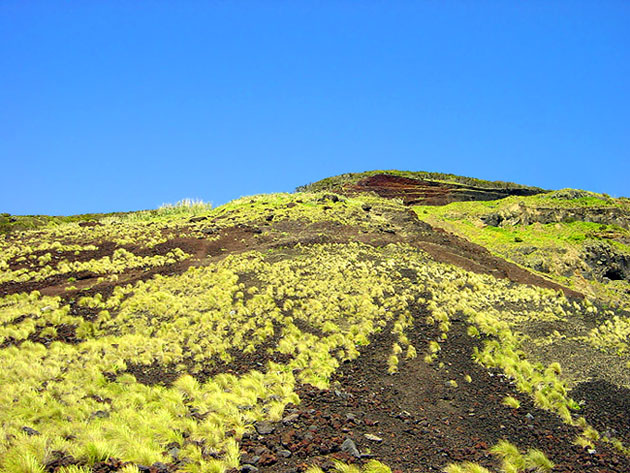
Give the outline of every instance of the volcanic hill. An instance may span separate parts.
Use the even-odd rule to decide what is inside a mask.
[[[297,188],[296,192],[243,197],[216,208],[201,202],[185,201],[150,211],[58,217],[0,215],[0,471],[8,473],[336,472],[341,473],[432,472],[463,473],[504,472],[630,473],[630,200],[578,190],[554,190],[426,172],[376,171],[336,176]]]

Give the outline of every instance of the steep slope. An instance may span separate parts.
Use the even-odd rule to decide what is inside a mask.
[[[185,205],[161,210],[103,217],[89,224],[72,222],[25,231],[13,231],[0,238],[0,374],[1,468],[8,472],[100,472],[345,471],[386,472],[467,471],[466,460],[495,471],[522,471],[555,463],[552,471],[630,472],[626,365],[629,353],[607,349],[622,320],[572,288],[506,260],[476,244],[423,221],[405,204],[369,194],[301,193],[244,197],[218,208]]]

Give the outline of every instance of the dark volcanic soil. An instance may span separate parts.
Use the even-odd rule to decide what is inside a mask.
[[[436,362],[430,365],[419,358],[401,361],[398,374],[387,375],[387,359],[394,339],[388,329],[377,335],[355,361],[344,364],[332,380],[330,389],[321,390],[309,385],[298,386],[300,405],[288,405],[281,422],[259,424],[255,433],[245,435],[241,440],[241,465],[254,465],[262,473],[304,472],[310,464],[316,464],[326,471],[332,469],[334,459],[362,464],[372,457],[391,466],[394,473],[439,472],[450,462],[475,461],[497,472],[499,464],[487,450],[501,439],[507,439],[524,451],[530,448],[540,448],[556,464],[553,473],[627,473],[630,469],[630,458],[622,456],[604,444],[597,444],[594,454],[572,443],[580,430],[563,424],[557,415],[535,408],[529,397],[518,393],[506,377],[497,370],[487,370],[474,363],[470,356],[473,348],[478,342],[466,335],[466,326],[456,320]],[[420,353],[426,351],[428,342],[438,336],[436,329],[417,322],[409,337]],[[113,459],[96,465],[93,471],[106,473],[119,471],[125,463]],[[141,471],[171,473],[177,472],[177,463],[141,466]],[[501,405],[502,398],[509,395],[518,398],[522,407],[514,409]],[[59,456],[46,471],[53,472],[59,465],[75,463],[74,459]],[[349,438],[357,448],[355,455],[341,450]],[[235,360],[234,371],[247,366],[247,361]],[[601,392],[601,387],[594,385],[581,390],[586,394],[591,391]],[[160,374],[151,367],[145,374],[155,380]],[[422,320],[427,313],[420,307],[415,320]],[[467,374],[472,382],[464,381]]]
[[[604,380],[595,380],[579,384],[569,393],[577,401],[584,401],[580,414],[603,435],[621,440],[627,445],[630,441],[630,389],[616,386]]]
[[[272,433],[264,435],[255,434],[243,439],[243,463],[252,462],[263,472],[303,472],[307,464],[317,463],[325,470],[330,468],[334,459],[363,463],[372,456],[400,472],[439,472],[450,462],[475,461],[489,468],[498,468],[497,460],[489,454],[487,449],[502,439],[507,439],[523,451],[529,448],[540,448],[556,465],[553,472],[630,472],[630,459],[601,444],[593,455],[572,443],[579,430],[562,423],[556,415],[535,408],[529,398],[517,392],[507,379],[497,371],[488,371],[473,363],[470,357],[474,341],[466,335],[464,324],[456,323],[443,344],[440,359],[445,366],[428,365],[421,359],[401,361],[399,374],[387,375],[387,359],[392,343],[391,335],[384,333],[377,337],[357,360],[344,366],[334,378],[331,390],[320,390],[310,386],[302,386],[298,392],[302,401],[299,406],[288,406],[284,420],[276,424]],[[412,341],[421,353],[434,335],[424,326],[416,325]],[[340,450],[345,439],[351,439],[362,456],[358,458]],[[508,394],[520,400],[522,406],[516,410],[502,405],[501,401]],[[463,379],[466,373],[473,378],[469,384]],[[450,385],[449,380],[455,380],[457,387]]]

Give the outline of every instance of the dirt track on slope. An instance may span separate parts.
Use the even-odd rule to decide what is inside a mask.
[[[243,463],[254,461],[262,473],[293,473],[305,471],[307,464],[319,464],[326,472],[336,459],[362,463],[373,457],[387,464],[396,472],[414,473],[439,472],[450,462],[475,461],[498,472],[498,462],[486,450],[503,438],[508,440],[524,451],[530,448],[540,448],[556,465],[553,472],[618,473],[630,471],[630,459],[603,445],[598,445],[596,453],[592,454],[572,443],[580,431],[565,424],[555,415],[536,408],[528,397],[518,392],[498,370],[487,370],[472,362],[471,355],[475,341],[466,335],[464,324],[456,322],[449,333],[449,338],[443,344],[437,363],[428,366],[421,358],[401,361],[399,374],[387,375],[387,360],[393,339],[387,330],[376,337],[357,360],[343,365],[333,378],[330,390],[320,390],[308,385],[299,387],[300,406],[287,406],[284,421],[275,424],[272,434],[260,435],[254,434],[243,439]],[[420,352],[425,351],[428,341],[438,336],[432,329],[417,323],[410,339]],[[345,439],[351,439],[364,457],[358,458],[341,450]],[[501,404],[502,399],[509,395],[519,399],[521,407],[515,410]],[[366,435],[374,435],[382,440],[370,440]],[[472,376],[470,384],[463,379],[465,375]],[[451,385],[450,380],[457,382],[457,388]]]

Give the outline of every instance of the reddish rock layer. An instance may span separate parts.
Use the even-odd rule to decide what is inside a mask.
[[[463,184],[447,183],[403,177],[385,174],[377,174],[363,179],[354,184],[345,185],[342,193],[353,194],[367,192],[374,192],[384,198],[401,198],[406,205],[444,205],[452,202],[463,201],[477,201],[498,200],[513,195],[525,196],[537,194],[537,191],[526,189],[496,189],[468,186]]]

